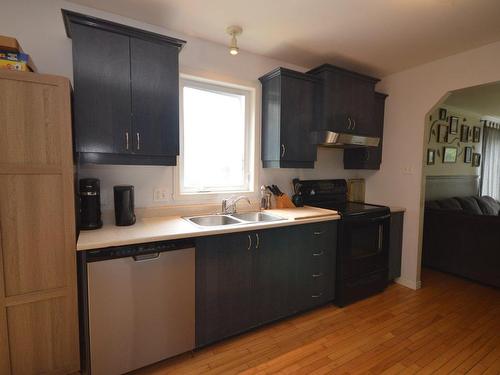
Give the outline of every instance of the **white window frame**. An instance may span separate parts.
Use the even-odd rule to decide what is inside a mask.
[[[255,124],[255,87],[247,86],[220,81],[213,80],[185,74],[181,74],[179,82],[179,104],[180,108],[179,113],[179,140],[180,140],[178,161],[175,176],[173,200],[180,202],[217,202],[221,199],[232,195],[241,193],[253,197],[256,193],[257,170],[255,162],[256,147]],[[244,172],[247,181],[244,187],[236,187],[225,190],[189,191],[185,191],[182,186],[184,171],[183,159],[184,139],[184,121],[183,90],[185,86],[199,88],[205,90],[217,92],[225,92],[229,94],[243,95],[245,98],[245,146],[244,155],[245,159]],[[224,142],[231,142],[230,138],[222,141]]]

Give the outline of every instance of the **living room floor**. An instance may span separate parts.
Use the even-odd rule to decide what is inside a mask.
[[[281,321],[197,351],[193,354],[185,354],[135,372],[135,374],[249,374],[287,373],[308,374],[481,374],[500,374],[500,290],[485,286],[443,273],[425,269],[422,273],[423,287],[416,292],[394,283],[383,293],[345,308],[339,308],[331,305],[288,319]]]

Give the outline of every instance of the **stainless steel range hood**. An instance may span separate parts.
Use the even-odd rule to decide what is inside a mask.
[[[313,143],[319,146],[330,147],[344,148],[365,147],[378,147],[381,138],[375,137],[371,137],[359,135],[344,133],[339,133],[327,130],[320,130],[318,131],[313,131],[311,134],[311,139]]]

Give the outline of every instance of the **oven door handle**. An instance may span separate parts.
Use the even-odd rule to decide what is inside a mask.
[[[385,215],[372,218],[367,218],[352,216],[354,217],[349,217],[345,219],[343,219],[343,221],[355,224],[362,223],[374,223],[387,220],[390,219],[391,215],[389,214],[385,214]]]

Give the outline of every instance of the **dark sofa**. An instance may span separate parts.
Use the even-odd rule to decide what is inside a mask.
[[[423,252],[422,261],[424,266],[451,273],[500,288],[500,202],[486,196],[481,197],[448,198],[441,200],[426,202],[424,222]]]

